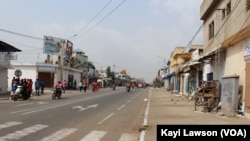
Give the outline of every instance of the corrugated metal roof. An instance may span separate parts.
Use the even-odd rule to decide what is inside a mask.
[[[5,42],[1,41],[0,42],[0,52],[20,52],[21,50],[16,48],[13,46]]]

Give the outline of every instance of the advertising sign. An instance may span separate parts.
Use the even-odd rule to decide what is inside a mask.
[[[65,59],[65,63],[70,63],[70,60],[72,55],[73,43],[71,41],[67,40],[66,46]]]
[[[62,39],[49,36],[44,36],[44,49],[43,49],[45,54],[55,54],[60,55],[61,50],[63,47],[63,43],[64,45],[65,41],[66,40]]]
[[[245,59],[249,59],[250,57],[250,41],[246,42],[245,41],[244,48],[244,57]]]

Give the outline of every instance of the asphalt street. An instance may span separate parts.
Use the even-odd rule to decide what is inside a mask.
[[[132,141],[136,140],[145,141],[156,141],[157,133],[157,125],[208,125],[247,125],[250,123],[250,119],[246,117],[231,117],[225,116],[220,112],[202,112],[202,108],[194,109],[194,101],[182,96],[169,92],[162,88],[147,88],[142,90],[139,97],[136,97],[140,100],[132,104],[128,104],[136,98],[131,96],[131,100],[123,98],[124,104],[120,105],[120,103],[113,104],[114,107],[111,106],[111,109],[117,108],[116,111],[123,109],[124,112],[112,112],[112,110],[108,113],[102,113],[103,109],[99,109],[100,116],[105,117],[100,119],[97,124],[102,124],[106,121],[106,129],[112,132],[116,132],[113,128],[115,122],[120,124],[116,124],[116,130],[126,127],[124,126],[133,126],[134,134],[135,132],[133,139],[128,139],[128,135],[124,133],[123,141]],[[5,112],[4,107],[14,104],[21,107],[25,103],[21,100],[16,102],[9,100],[7,96],[1,96],[0,99],[1,108],[1,112]],[[38,104],[46,104],[46,99],[51,99],[51,91],[47,90],[45,94],[40,96],[35,96],[31,98],[30,102],[41,102]],[[71,110],[80,111],[89,106],[93,108],[97,105],[93,102],[88,102],[83,105],[76,105],[72,106]],[[67,97],[71,97],[75,95],[79,95],[79,91],[67,91]],[[137,112],[139,116],[135,117],[129,117],[128,114],[130,111],[133,116]],[[81,115],[85,118],[91,118],[92,112],[87,115]],[[29,110],[27,111],[22,111],[27,114],[31,114],[28,112],[37,112],[34,110]],[[91,129],[93,125],[86,123],[86,126]],[[131,109],[139,108],[137,107],[141,107],[136,111],[132,111]],[[56,110],[52,115],[60,114]],[[97,133],[91,133],[94,134],[104,134],[104,132],[99,132]],[[110,89],[103,89],[100,91],[110,91]],[[43,126],[39,126],[35,128],[48,128]],[[86,130],[86,127],[81,127],[82,131]],[[80,121],[79,119],[75,119],[75,123]],[[114,113],[120,116],[114,117]],[[126,118],[129,118],[130,122],[127,122]],[[112,120],[105,120],[112,117]],[[74,132],[74,129],[67,132]],[[92,93],[90,90],[86,94]],[[125,105],[131,105],[126,107],[124,109]],[[109,103],[104,103],[102,104],[106,105]],[[113,102],[117,99],[112,99]],[[74,114],[71,113],[71,116],[74,116]],[[105,138],[108,140],[112,138]]]

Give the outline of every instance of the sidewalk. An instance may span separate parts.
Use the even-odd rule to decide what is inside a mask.
[[[239,117],[232,117],[222,116],[219,111],[218,113],[214,112],[205,112],[207,113],[202,112],[201,108],[194,110],[194,101],[192,100],[188,100],[188,98],[177,95],[165,90],[166,89],[160,88],[154,88],[156,89],[152,89],[151,96],[149,100],[149,105],[150,103],[148,114],[148,125],[145,132],[145,141],[155,141],[156,139],[156,131],[157,125],[165,125],[170,124],[174,125],[179,124],[193,124],[191,125],[198,124],[248,124],[250,123],[250,119],[249,118]]]

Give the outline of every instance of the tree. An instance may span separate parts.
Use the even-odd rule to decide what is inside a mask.
[[[72,57],[71,60],[71,65],[69,65],[73,68],[77,68],[75,69],[82,68],[83,68],[83,64],[81,64],[79,59],[75,57]]]
[[[107,77],[113,79],[111,80],[115,80],[115,73],[110,71],[112,70],[111,69],[109,65],[106,70]]]
[[[91,68],[95,70],[95,67],[92,62],[88,61],[87,64],[87,68]]]

